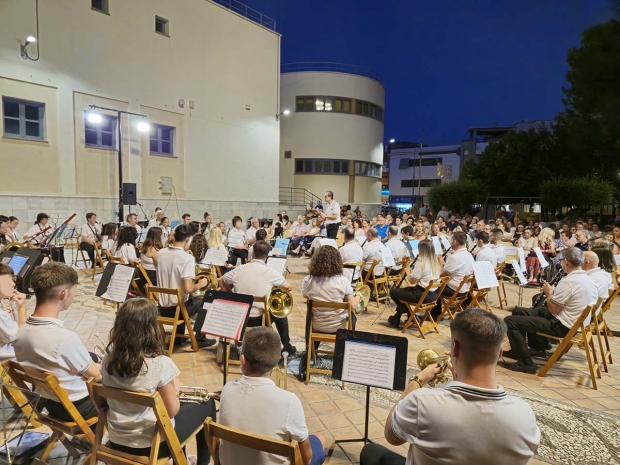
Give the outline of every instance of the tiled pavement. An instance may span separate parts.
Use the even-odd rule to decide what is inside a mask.
[[[556,368],[552,368],[548,376],[543,378],[532,375],[516,373],[498,367],[498,382],[509,389],[556,400],[572,405],[619,415],[620,411],[620,371],[616,364],[610,366],[610,373],[603,373],[597,391],[591,388],[583,351],[573,347]],[[333,450],[326,463],[333,464],[350,463],[348,459],[337,447],[333,449],[333,440],[363,436],[364,422],[364,404],[339,390],[310,382],[309,387],[289,375],[288,390],[298,395],[302,402],[310,432],[323,434]],[[206,386],[211,390],[220,390],[222,382],[221,368],[215,363],[215,350],[209,349],[194,353],[190,351],[176,352],[173,359],[181,371],[181,379],[184,385]],[[98,332],[107,342],[107,333],[113,323],[112,317],[84,311],[76,307],[66,312],[63,316],[67,328],[75,330],[89,349],[100,343],[94,333]],[[295,308],[289,318],[291,336],[303,337],[305,321],[305,303],[299,291],[301,281],[305,275],[308,262],[300,259],[289,259],[287,279],[292,283]],[[414,365],[418,352],[427,347],[440,352],[450,348],[449,330],[445,322],[439,328],[440,334],[428,333],[424,340],[411,327],[406,336],[409,342],[409,365]],[[358,318],[359,330],[395,334],[395,330],[386,325],[386,319],[391,313],[391,308],[370,303],[367,312]],[[387,445],[383,437],[383,425],[389,409],[371,405],[369,429],[369,436],[376,442]],[[606,315],[610,328],[620,329],[620,301]],[[510,308],[517,303],[517,285],[505,284]],[[345,445],[346,452],[356,461],[359,456],[360,444]],[[619,338],[611,338],[612,352],[618,355],[620,348]],[[523,302],[528,302],[535,291],[526,289]],[[509,311],[493,308],[494,312],[501,316],[509,315]],[[402,446],[394,449],[405,456],[407,447]],[[492,294],[491,304],[497,303],[497,294]],[[382,310],[385,310],[376,324],[372,324]],[[239,375],[231,374],[229,380]],[[529,463],[544,463],[534,460]]]

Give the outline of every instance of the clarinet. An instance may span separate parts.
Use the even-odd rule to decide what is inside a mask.
[[[469,253],[473,253],[474,249],[475,250],[477,246],[477,244],[473,244],[475,245],[469,250]]]
[[[542,306],[546,304],[547,297],[545,293],[541,292],[541,293],[536,299],[533,303],[534,308]],[[549,282],[549,285],[553,287],[556,286],[565,275],[564,271],[560,270]]]

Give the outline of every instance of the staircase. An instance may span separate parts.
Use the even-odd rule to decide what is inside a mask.
[[[279,200],[280,204],[284,204],[292,206],[307,206],[311,201],[313,205],[316,205],[318,201],[322,199],[311,192],[304,188],[280,187],[279,190]]]

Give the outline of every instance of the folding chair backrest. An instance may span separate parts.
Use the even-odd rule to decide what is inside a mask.
[[[143,266],[140,262],[135,262],[135,266],[136,268],[144,279],[147,285],[151,286],[153,285],[146,271]]]
[[[269,312],[267,308],[267,304],[269,297],[265,295],[261,296],[253,296],[253,303],[261,303],[264,305],[263,324],[263,325],[271,327],[271,317]]]
[[[376,279],[380,279],[381,275],[377,275],[376,277],[374,271],[376,267],[382,263],[382,260],[378,259],[374,259],[372,264],[366,275],[366,276],[364,280],[364,284],[368,284],[368,282]],[[383,275],[385,275],[385,269],[384,267]]]
[[[219,424],[208,418],[206,424],[206,429],[207,441],[216,465],[220,464],[217,452],[219,448],[219,441],[223,440],[255,450],[264,452],[288,458],[292,465],[302,465],[303,463],[298,443],[295,441],[287,442],[246,432]]]
[[[616,286],[616,287],[611,294],[605,301],[602,305],[602,312],[604,313],[609,310],[612,304],[620,292],[620,286]]]
[[[159,305],[158,294],[162,294],[176,296],[178,301],[177,307],[184,307],[185,305],[181,294],[179,288],[169,288],[153,286],[148,284],[145,287],[145,291],[148,299]]]
[[[347,320],[347,329],[352,329],[352,308],[350,302],[327,302],[312,300],[308,300],[308,308],[312,313],[312,309],[317,308],[345,309],[348,311]],[[310,324],[312,321],[310,318]]]
[[[111,256],[110,255],[109,260],[112,263],[118,263],[123,265],[127,264],[126,263],[123,257],[119,257]]]

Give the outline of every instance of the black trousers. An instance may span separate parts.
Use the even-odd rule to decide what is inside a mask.
[[[391,299],[396,303],[396,312],[395,319],[400,320],[403,314],[407,313],[407,306],[402,302],[417,303],[425,292],[425,288],[421,286],[410,286],[412,287],[400,288],[395,288],[391,289],[390,294]],[[436,297],[436,292],[427,294],[424,302],[432,302]]]
[[[93,266],[94,268],[95,260],[95,252],[94,246],[90,244],[85,242],[81,242],[80,245],[80,249],[85,251],[87,254],[90,260],[92,268]]]
[[[431,310],[431,315],[435,321],[439,317],[442,311],[442,307],[441,300],[438,300],[436,305],[432,311]],[[456,291],[452,289],[446,285],[440,296],[450,297],[454,295]],[[465,293],[462,293],[458,295],[461,295]]]
[[[216,410],[214,400],[211,399],[206,402],[198,404],[189,403],[187,404],[181,404],[179,412],[174,418],[175,422],[174,429],[181,443],[188,439],[193,432],[209,417],[216,421]],[[197,450],[197,465],[207,465],[210,460],[210,455],[203,428],[196,434]],[[110,446],[114,449],[119,451],[141,456],[150,456],[151,447],[141,448],[134,448],[110,442]],[[163,442],[160,446],[158,454],[158,458],[170,456],[170,452],[167,443]]]
[[[379,444],[369,443],[364,446],[360,455],[360,465],[404,465],[406,462],[406,458],[394,452]]]
[[[331,224],[327,224],[326,226],[326,230],[327,238],[335,239],[337,238],[337,234],[340,227],[340,223],[335,223]]]
[[[67,422],[71,422],[74,420],[60,402],[54,401],[46,398],[44,405],[48,411],[50,416],[61,421]],[[72,403],[85,420],[95,417],[99,414],[97,411],[89,396],[87,396]],[[95,431],[96,424],[90,427]]]
[[[515,307],[511,316],[506,317],[504,320],[508,328],[507,334],[510,344],[511,351],[517,360],[531,360],[528,350],[528,346],[534,350],[545,350],[547,343],[547,338],[536,335],[537,332],[542,332],[560,337],[564,337],[568,333],[569,329],[562,324],[546,307],[536,308],[527,308]]]
[[[248,250],[244,249],[235,249],[233,248],[230,254],[229,263],[234,266],[235,266],[237,262],[237,258],[241,259],[242,264],[246,264],[248,257]]]
[[[196,315],[194,327],[193,329],[197,338],[205,338],[200,332],[206,316],[206,311],[202,307],[203,301],[199,299],[190,298],[185,303],[186,308],[189,316]],[[176,306],[168,307],[163,307],[159,306],[159,314],[163,317],[172,318],[175,316]],[[178,334],[185,334],[185,324],[178,324],[176,332]]]
[[[278,333],[280,337],[281,342],[283,346],[283,350],[288,350],[290,347],[290,340],[288,318],[278,318],[272,317],[272,321],[275,325]],[[248,320],[247,328],[251,328],[255,327],[262,326],[262,317],[250,317]]]

